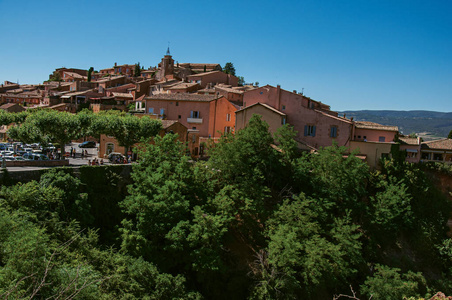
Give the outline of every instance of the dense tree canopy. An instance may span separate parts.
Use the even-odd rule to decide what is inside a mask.
[[[97,138],[102,134],[113,136],[118,140],[119,145],[124,146],[127,150],[133,145],[143,140],[148,140],[157,134],[161,128],[161,122],[158,120],[153,120],[146,116],[141,118],[118,111],[111,111],[95,114],[86,109],[83,110],[77,114],[44,109],[34,109],[21,113],[0,113],[0,124],[7,124],[16,123],[16,125],[10,128],[8,133],[11,138],[26,143],[32,143],[39,142],[45,145],[51,142],[56,143],[62,146],[75,139],[90,136]]]
[[[78,179],[69,169],[47,171],[40,180],[8,186],[6,179],[0,191],[0,295],[12,298],[62,298],[74,295],[80,299],[332,299],[333,295],[346,294],[352,287],[359,299],[401,299],[405,297],[428,297],[438,290],[452,294],[452,240],[446,236],[446,225],[451,208],[447,198],[433,185],[432,176],[415,165],[393,160],[383,160],[378,171],[370,170],[364,162],[337,145],[320,149],[315,153],[299,153],[293,138],[296,134],[290,126],[284,126],[274,135],[269,133],[267,124],[258,116],[253,116],[246,127],[232,135],[225,135],[208,150],[209,160],[193,162],[186,155],[186,146],[171,133],[138,147],[141,154],[128,179],[121,170],[110,167],[82,167]],[[78,115],[76,125],[84,135],[97,128],[102,128],[126,145],[156,133],[159,126],[151,120],[134,118],[118,113],[102,113],[96,116],[84,111]],[[24,136],[34,134],[27,118],[38,124],[52,118],[32,113],[20,122]],[[44,132],[50,139],[53,135],[50,130]]]

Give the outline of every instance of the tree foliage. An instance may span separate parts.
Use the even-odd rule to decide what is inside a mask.
[[[236,75],[236,71],[234,66],[232,62],[227,62],[223,68],[223,72],[227,74],[233,75],[234,76]]]
[[[299,153],[294,138],[296,134],[290,126],[282,126],[275,135],[269,133],[267,124],[258,116],[253,116],[245,128],[235,133],[222,136],[208,151],[209,160],[195,162],[186,156],[186,145],[179,142],[176,135],[168,134],[138,146],[140,160],[134,165],[129,179],[123,179],[128,170],[121,167],[83,167],[76,178],[71,169],[48,171],[39,180],[2,187],[0,191],[0,295],[12,298],[62,298],[74,295],[81,299],[279,299],[328,299],[352,291],[354,299],[401,299],[405,297],[427,297],[435,290],[452,293],[452,244],[445,225],[450,215],[450,203],[432,181],[432,170],[424,171],[418,166],[395,160],[383,160],[379,171],[370,171],[366,164],[345,148],[333,145],[311,153]],[[84,111],[74,116],[79,136],[101,132],[115,137],[128,147],[157,133],[161,126],[159,121],[133,117],[120,112],[93,113]],[[55,140],[58,136],[42,125],[55,119],[37,110],[20,115],[0,115],[0,120],[17,122],[17,136],[41,135],[46,141]]]

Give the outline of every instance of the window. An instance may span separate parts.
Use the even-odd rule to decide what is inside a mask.
[[[166,109],[162,108],[160,110],[160,115],[164,115],[165,114],[165,110]]]
[[[282,105],[282,110],[285,110],[286,106],[285,108],[285,105]]]
[[[316,126],[312,125],[305,125],[304,132],[304,136],[310,136],[314,137],[315,135],[316,130]]]
[[[338,130],[337,126],[331,126],[330,131],[330,137],[332,138],[336,138],[337,136],[337,128]]]
[[[286,124],[286,119],[284,116],[281,120],[281,124],[284,125]]]
[[[379,138],[379,142],[385,142],[385,137],[384,136],[380,136]]]
[[[107,155],[113,152],[114,152],[114,144],[112,143],[107,143],[106,146],[106,153]]]
[[[178,119],[181,119],[181,115],[178,115]]]
[[[226,121],[230,121],[231,119],[231,115],[230,114],[226,114]]]
[[[192,127],[193,131],[194,130],[198,129],[196,127]]]
[[[231,132],[231,127],[229,126],[225,126],[224,131],[225,135],[226,134]]]
[[[154,107],[153,109],[152,107],[148,109],[148,113],[150,114],[154,114]]]
[[[198,111],[191,111],[190,114],[190,118],[200,118],[200,112]]]
[[[176,102],[176,106],[179,106],[179,102]]]

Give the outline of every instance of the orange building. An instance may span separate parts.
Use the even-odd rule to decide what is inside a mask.
[[[98,152],[98,158],[106,158],[109,154],[113,152],[117,152],[122,154],[126,154],[126,149],[120,145],[114,137],[102,134],[100,137],[100,140]],[[186,127],[179,122],[175,120],[161,120],[162,124],[162,128],[159,135],[163,137],[166,133],[173,133],[178,134],[178,139],[182,142],[186,142],[189,136]],[[138,145],[134,145],[132,148],[136,147]],[[131,155],[133,153],[127,153]]]
[[[146,97],[140,104],[137,100],[137,107],[147,114],[158,115],[159,118],[166,119],[177,120],[189,129],[199,131],[199,136],[212,138],[221,136],[219,132],[234,131],[235,123],[235,112],[239,107],[233,104],[224,97],[219,98],[213,95],[206,95],[182,93],[171,93],[169,94],[159,94]]]

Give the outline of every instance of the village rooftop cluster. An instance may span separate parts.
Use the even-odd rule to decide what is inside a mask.
[[[267,85],[263,86],[243,84],[243,78],[238,77],[232,72],[226,72],[218,63],[179,63],[174,61],[169,50],[158,65],[145,70],[136,64],[117,65],[97,71],[71,68],[59,68],[52,73],[48,81],[38,85],[22,85],[6,81],[0,87],[1,108],[7,111],[15,112],[34,107],[47,107],[55,110],[75,113],[83,108],[88,108],[95,112],[114,109],[128,112],[140,116],[145,115],[162,121],[163,131],[178,133],[180,140],[187,143],[191,156],[196,158],[204,156],[207,143],[216,141],[225,133],[233,133],[245,127],[253,114],[258,114],[267,122],[272,133],[285,124],[290,124],[297,132],[295,139],[301,150],[314,151],[319,148],[329,146],[335,143],[352,151],[359,151],[358,156],[375,168],[382,157],[390,157],[393,145],[398,145],[400,151],[406,151],[406,161],[415,163],[422,161],[440,161],[452,164],[452,139],[441,139],[422,143],[421,138],[404,136],[399,133],[398,127],[354,120],[331,110],[330,106],[310,98],[295,90],[287,91],[278,86]],[[103,157],[112,152],[124,153],[125,149],[119,146],[114,137],[101,135],[98,156]],[[8,126],[2,126],[0,138],[7,139],[6,133]]]

